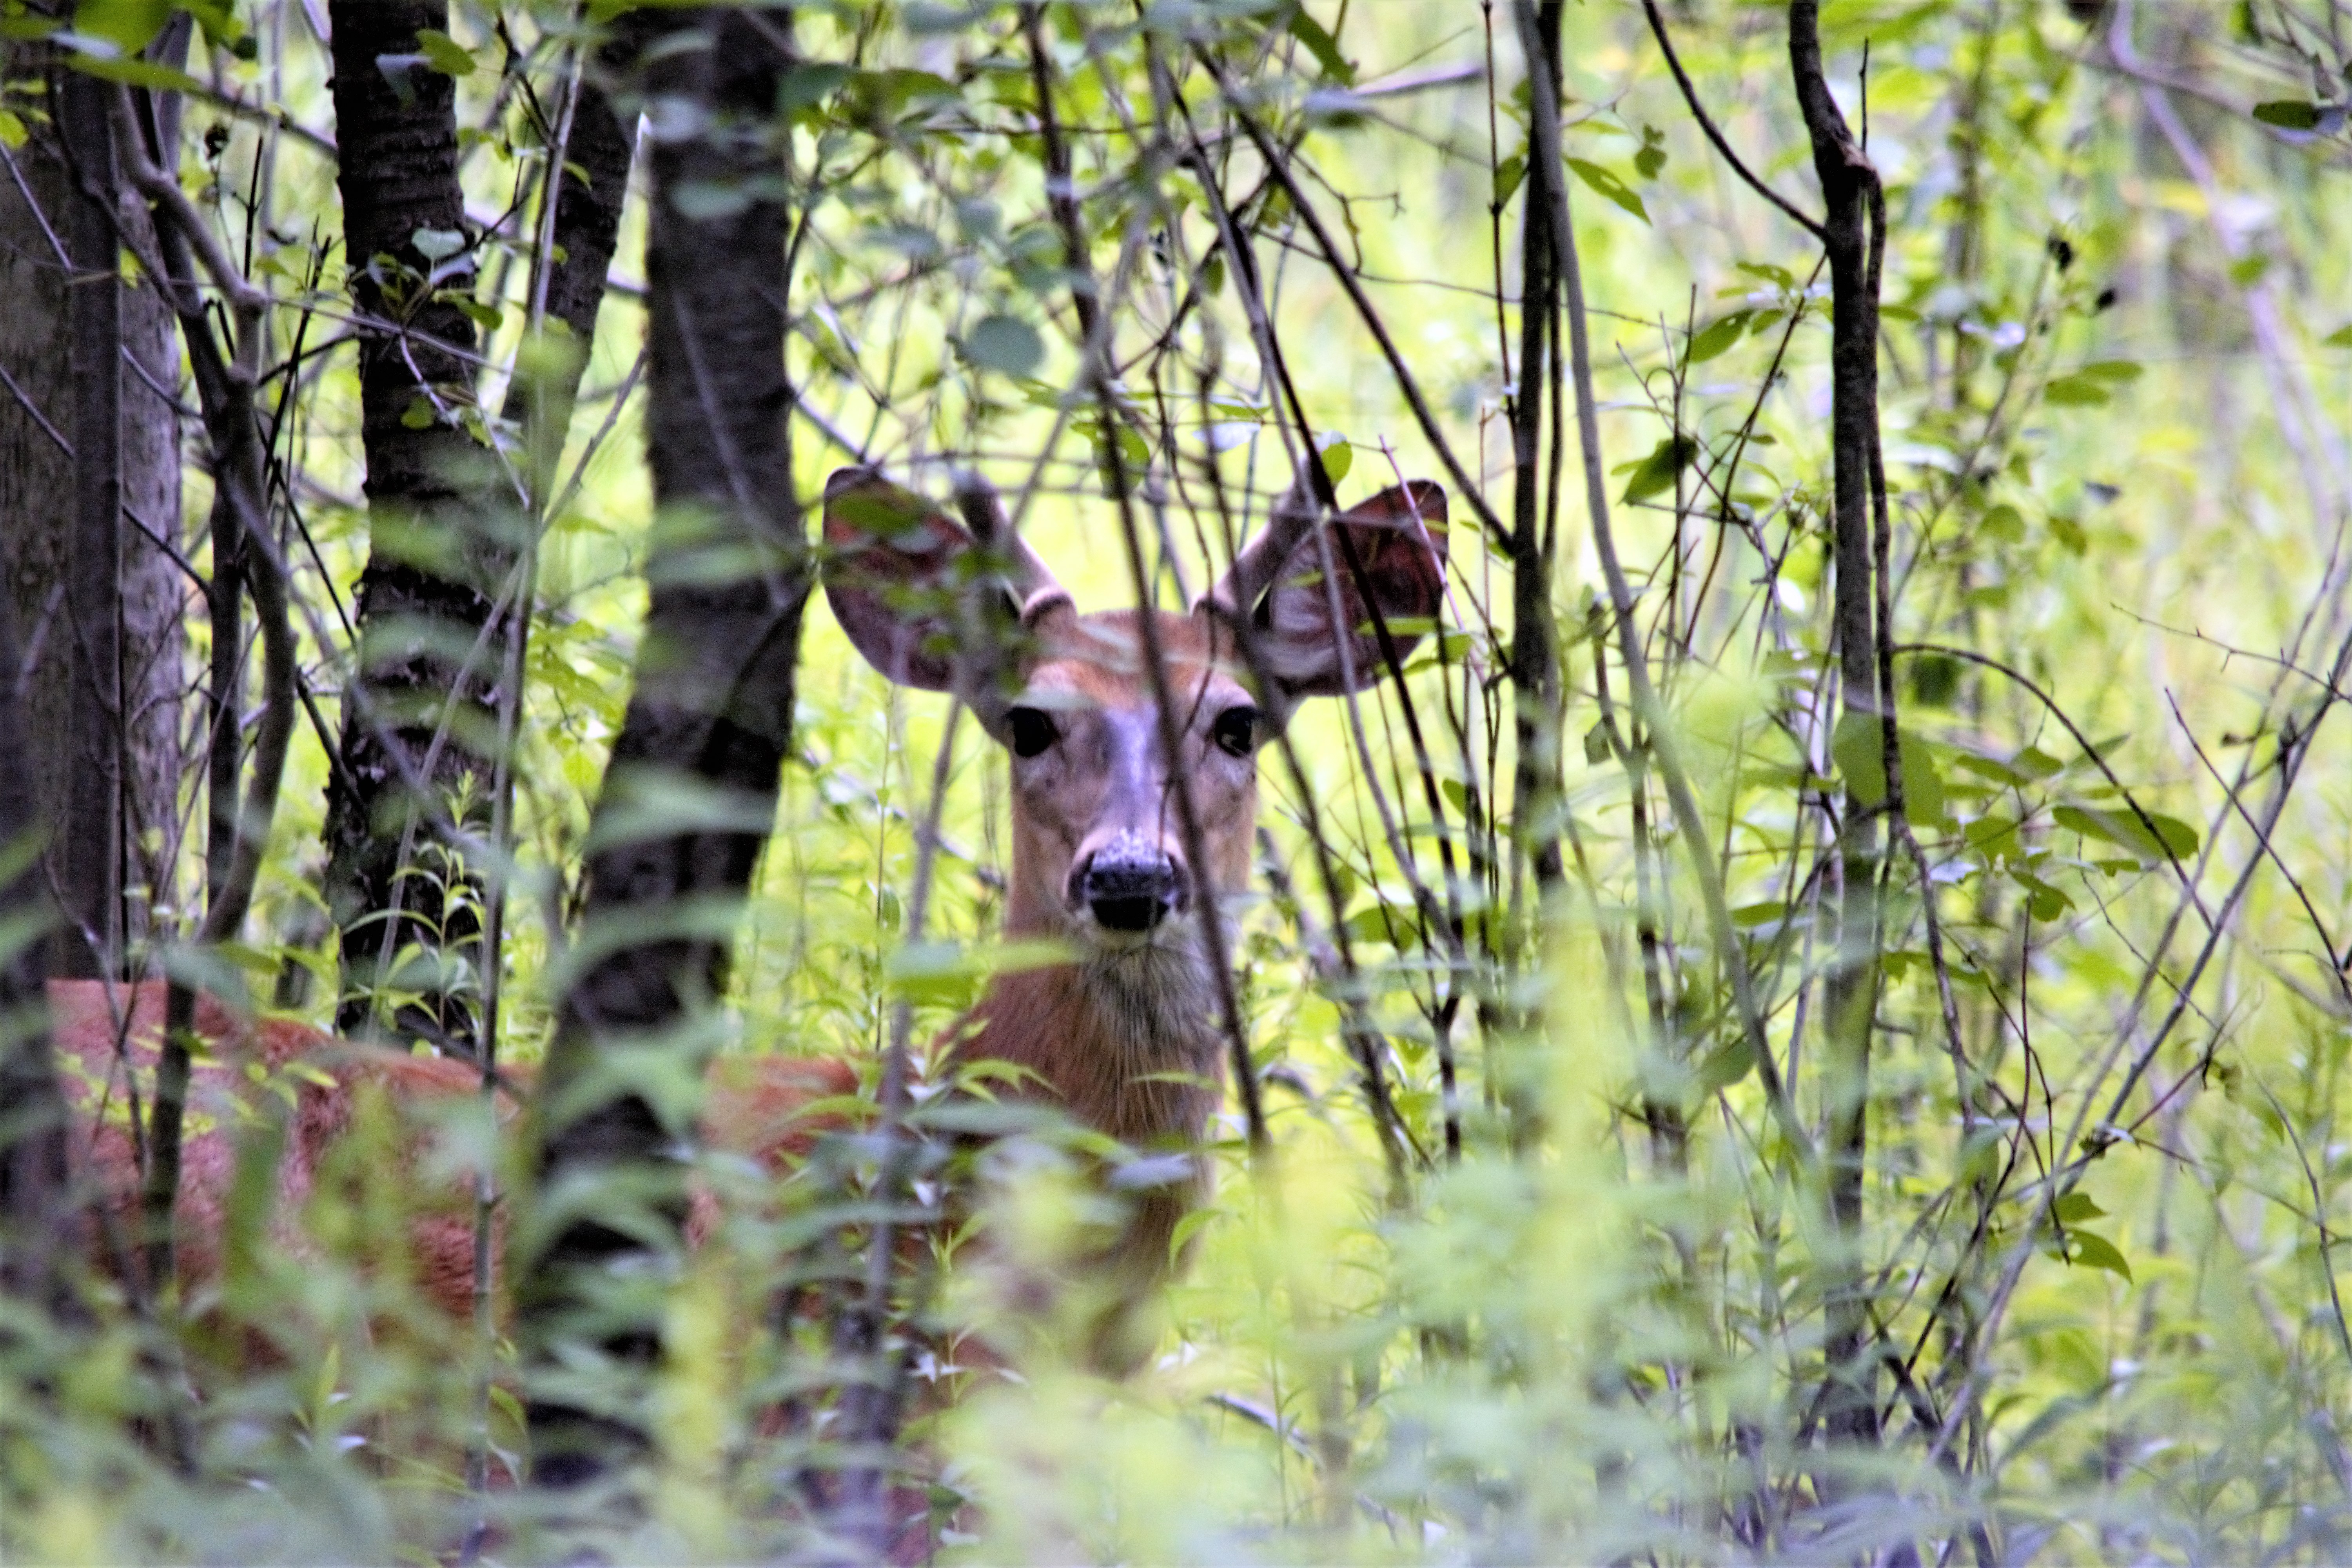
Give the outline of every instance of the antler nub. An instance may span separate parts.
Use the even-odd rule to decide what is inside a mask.
[[[1024,623],[1030,622],[1056,598],[1066,603],[1070,596],[1036,552],[1013,531],[996,489],[976,470],[963,469],[953,476],[957,506],[977,543],[1006,563],[1006,576]]]
[[[1308,537],[1322,513],[1302,470],[1286,491],[1275,502],[1265,526],[1239,550],[1227,572],[1202,597],[1202,605],[1213,605],[1231,618],[1245,619],[1254,614],[1260,600],[1280,577],[1291,556]]]

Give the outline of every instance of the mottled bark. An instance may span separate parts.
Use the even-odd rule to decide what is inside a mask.
[[[1530,187],[1526,204],[1522,251],[1520,361],[1510,416],[1514,464],[1511,550],[1513,630],[1509,667],[1515,700],[1514,803],[1521,852],[1529,856],[1539,892],[1548,893],[1560,881],[1562,868],[1558,822],[1559,752],[1559,656],[1551,601],[1554,541],[1543,526],[1545,476],[1540,460],[1547,392],[1559,354],[1551,331],[1558,301],[1558,279],[1551,262],[1552,240],[1539,187]],[[1560,5],[1540,5],[1538,25],[1556,83],[1559,79]],[[1555,444],[1565,433],[1555,414]]]
[[[538,1479],[555,1486],[584,1482],[640,1448],[645,1436],[611,1390],[558,1373],[556,1347],[597,1348],[626,1368],[649,1364],[658,1349],[660,1259],[681,1245],[686,1171],[670,1152],[690,1135],[704,1036],[692,1024],[723,988],[733,918],[773,818],[781,763],[787,751],[807,564],[791,477],[784,366],[783,171],[765,133],[782,69],[784,16],[714,11],[661,15],[646,92],[695,109],[670,118],[683,132],[650,147],[654,205],[649,223],[649,456],[660,513],[647,566],[652,593],[631,700],[594,815],[579,973],[566,994],[544,1075],[539,1194],[518,1274],[520,1337],[535,1366],[530,1408]],[[735,187],[747,198],[737,211],[680,210],[671,198],[686,185]],[[692,829],[667,826],[646,806],[686,791],[709,806]]]
[[[458,417],[475,403],[474,327],[457,302],[474,288],[457,170],[454,82],[418,61],[418,32],[449,26],[445,0],[347,0],[331,6],[339,162],[353,303],[363,319],[359,365],[372,546],[355,596],[360,653],[343,710],[342,772],[351,787],[330,797],[327,898],[341,931],[344,991],[338,1021],[349,1032],[379,1026],[373,995],[386,963],[413,948],[435,966],[398,980],[425,996],[396,1021],[400,1028],[465,1047],[478,1025],[462,969],[480,934],[470,910],[448,900],[449,879],[472,873],[448,861],[426,828],[413,782],[462,819],[487,822],[502,676],[530,586],[514,581],[525,527],[516,473],[469,435]],[[546,278],[546,305],[580,347],[567,364],[519,383],[503,413],[511,419],[545,418],[526,448],[545,456],[521,467],[550,468],[562,438],[603,295],[632,153],[631,137],[599,89],[585,85],[574,116],[552,237],[565,258]]]
[[[371,551],[353,597],[359,642],[342,710],[341,766],[351,789],[331,794],[326,826],[328,901],[341,934],[343,991],[338,1026],[351,1033],[379,1026],[373,1000],[383,965],[414,944],[436,954],[478,934],[468,916],[448,910],[436,877],[452,868],[436,860],[426,877],[401,877],[434,847],[409,779],[465,815],[477,815],[485,797],[496,678],[503,665],[491,613],[516,552],[485,500],[496,463],[456,418],[473,401],[475,327],[457,301],[473,282],[457,168],[454,81],[423,64],[418,33],[450,26],[445,0],[341,0],[330,7],[341,193],[352,304],[362,319],[359,365]],[[403,1028],[442,1037],[467,1034],[466,1005],[436,977],[405,976],[427,1000],[397,1021]]]
[[[177,415],[152,385],[173,388],[179,376],[168,309],[151,286],[121,283],[115,230],[106,206],[86,198],[80,179],[106,180],[104,108],[90,81],[60,72],[41,89],[51,117],[12,155],[15,175],[0,174],[0,557],[20,637],[20,656],[6,668],[25,703],[26,757],[37,818],[51,825],[43,878],[74,916],[52,939],[59,973],[96,974],[105,950],[144,940],[151,904],[173,901],[171,877],[181,750],[176,721],[184,681],[184,580],[160,540],[177,542],[181,528]],[[11,78],[43,79],[52,66],[37,46],[15,46],[4,57]],[[89,121],[95,101],[98,136],[66,146],[62,129]],[[77,271],[93,281],[68,288]]]

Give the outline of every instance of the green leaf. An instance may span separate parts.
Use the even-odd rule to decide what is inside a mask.
[[[2352,321],[2347,323],[2320,341],[2323,346],[2336,347],[2352,347]]]
[[[2026,535],[2026,524],[2023,517],[2017,508],[2007,503],[2000,503],[1987,510],[1980,521],[1979,530],[1985,536],[1998,542],[2009,543],[2022,543]]]
[[[2137,381],[2143,374],[2143,367],[2136,362],[2122,360],[2106,360],[2088,363],[2078,368],[2076,374],[2109,384],[2120,384]]]
[[[1038,332],[1026,322],[1004,314],[992,314],[981,319],[964,336],[964,352],[975,364],[1017,379],[1032,375],[1044,358],[1045,345]]]
[[[1875,715],[1850,710],[1840,717],[1832,738],[1832,756],[1840,774],[1855,798],[1866,805],[1875,805],[1886,797],[1883,725]],[[1908,730],[1898,731],[1898,760],[1902,773],[1905,817],[1915,826],[1930,826],[1940,821],[1945,812],[1945,791],[1927,742]]]
[[[1328,431],[1317,438],[1319,459],[1325,474],[1332,485],[1336,486],[1348,475],[1352,466],[1352,448],[1344,437]]]
[[[2305,100],[2272,100],[2256,104],[2252,110],[2254,120],[2268,124],[2294,131],[2313,131],[2320,124],[2323,113],[2322,106]]]
[[[1722,354],[1738,342],[1751,315],[1748,310],[1740,310],[1718,320],[1693,335],[1689,342],[1685,363],[1688,364],[1702,363]]]
[[[1648,456],[1629,466],[1634,470],[1620,500],[1626,504],[1635,503],[1673,489],[1679,474],[1697,454],[1696,439],[1687,437],[1672,437],[1662,439]]]
[[[2184,821],[2151,813],[2146,825],[2130,810],[2114,811],[2079,801],[2056,805],[2053,815],[2059,826],[2130,850],[2147,864],[2194,854],[2199,841],[2199,832]]]
[[[1527,160],[1523,153],[1512,153],[1498,164],[1494,174],[1494,205],[1498,208],[1507,203],[1524,180],[1527,170]]]
[[[27,130],[21,118],[10,110],[0,109],[0,144],[13,150],[23,148],[27,139]]]
[[[414,248],[429,262],[444,261],[465,248],[466,237],[462,232],[421,226],[412,232],[411,242]]]
[[[1643,178],[1654,181],[1668,163],[1668,154],[1664,143],[1664,135],[1656,127],[1645,125],[1643,129],[1643,145],[1633,156],[1637,171]]]
[[[102,40],[118,49],[121,57],[136,56],[157,35],[174,9],[171,0],[83,0],[74,10],[72,31],[82,38]]]
[[[1701,1094],[1713,1094],[1734,1086],[1744,1079],[1755,1068],[1755,1056],[1748,1042],[1743,1038],[1725,1046],[1708,1057],[1697,1069],[1697,1084]]]
[[[1789,270],[1775,264],[1741,261],[1734,264],[1737,270],[1772,283],[1784,290],[1794,288],[1795,279]]]
[[[442,31],[428,28],[419,30],[417,37],[420,49],[429,68],[454,79],[468,76],[478,68],[478,62],[472,53]]]
[[[2049,382],[2043,389],[2044,402],[2054,406],[2094,406],[2107,404],[2110,394],[2099,379],[2078,374],[2057,377]]]
[[[2129,1284],[2134,1281],[2128,1262],[2111,1241],[2095,1233],[2076,1230],[2068,1234],[2072,1247],[2071,1263],[2105,1270],[2118,1275]]]
[[[2074,1192],[2059,1198],[2053,1206],[2052,1213],[2058,1221],[2070,1226],[2086,1220],[2105,1216],[2105,1213],[2088,1194]]]
[[[1647,224],[1649,220],[1643,200],[1618,174],[1603,165],[1575,158],[1570,158],[1565,161],[1583,182],[1593,190]]]
[[[1303,5],[1295,5],[1286,23],[1287,29],[1314,58],[1326,75],[1344,85],[1352,86],[1356,79],[1355,68],[1340,54],[1335,37],[1309,14]]]
[[[204,92],[204,85],[186,73],[139,58],[109,58],[94,54],[76,52],[66,55],[64,63],[85,75],[132,87],[163,91]]]

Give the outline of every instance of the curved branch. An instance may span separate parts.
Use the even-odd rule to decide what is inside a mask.
[[[1748,168],[1727,141],[1706,110],[1670,40],[1664,22],[1654,0],[1643,0],[1645,15],[1688,108],[1709,142],[1747,184],[1821,242],[1827,244],[1827,231],[1821,221],[1811,216],[1781,195]]]

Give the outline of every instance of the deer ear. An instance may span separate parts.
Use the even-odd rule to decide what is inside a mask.
[[[835,470],[825,486],[824,528],[830,556],[824,581],[829,605],[852,642],[875,668],[896,683],[929,690],[951,690],[956,685],[954,616],[958,559],[975,547],[971,534],[934,503],[886,479],[871,468],[853,467]]]
[[[1448,501],[1440,485],[1416,479],[1390,489],[1331,521],[1321,542],[1312,533],[1297,549],[1258,612],[1268,672],[1293,697],[1335,695],[1375,685],[1388,670],[1380,634],[1384,625],[1400,660],[1434,626],[1443,602]],[[1330,586],[1324,578],[1324,542],[1336,582],[1341,623],[1332,623]]]

